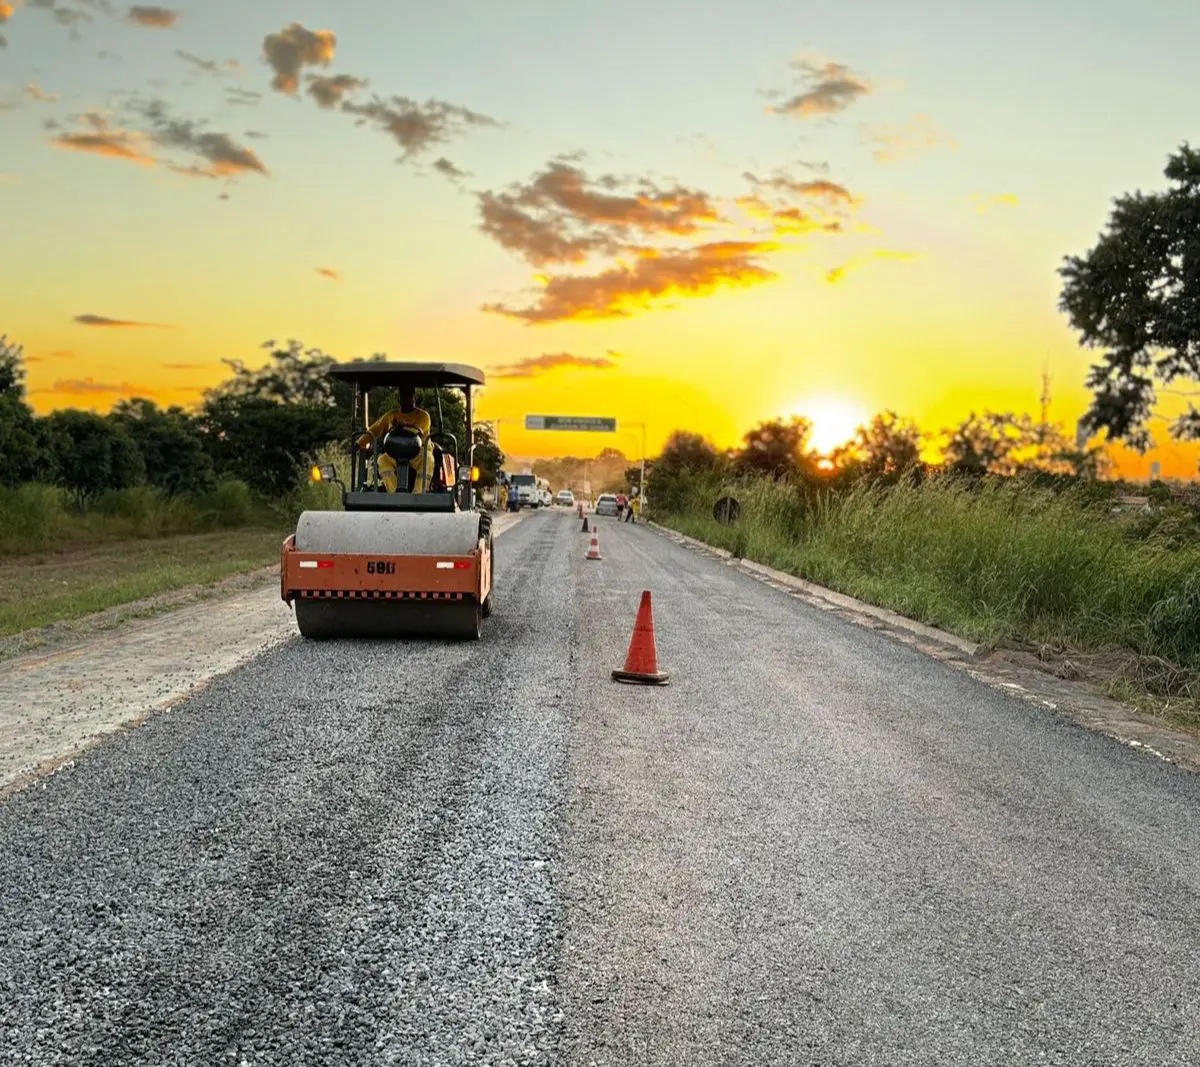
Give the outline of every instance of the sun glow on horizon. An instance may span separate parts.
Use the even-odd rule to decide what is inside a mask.
[[[864,407],[843,397],[820,395],[799,401],[788,410],[788,414],[806,418],[812,423],[810,446],[814,452],[825,455],[851,440],[856,434],[858,427],[870,421],[870,416]]]

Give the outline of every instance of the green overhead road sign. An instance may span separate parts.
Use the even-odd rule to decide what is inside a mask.
[[[602,417],[533,415],[526,415],[525,420],[525,429],[530,430],[617,432],[617,422],[616,418]]]

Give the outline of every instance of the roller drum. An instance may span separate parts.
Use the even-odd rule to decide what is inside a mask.
[[[346,553],[388,556],[466,556],[477,550],[481,534],[481,516],[473,512],[442,513],[334,512],[315,511],[301,514],[295,536],[295,549],[307,553]],[[479,639],[484,608],[477,600],[377,600],[297,597],[294,604],[299,631],[307,638],[364,638],[368,639],[435,638]]]
[[[480,516],[474,512],[417,513],[308,511],[301,514],[295,536],[295,549],[307,553],[347,553],[430,556],[437,555],[468,555],[477,548],[480,537]]]
[[[304,637],[319,639],[338,638],[379,639],[416,638],[478,640],[481,634],[482,607],[474,598],[457,601],[316,599],[300,598],[294,604],[299,631]]]

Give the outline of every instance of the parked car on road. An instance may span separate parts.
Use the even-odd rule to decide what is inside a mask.
[[[575,507],[575,498],[573,492],[567,488],[559,491],[556,497],[556,504],[567,507]]]
[[[539,506],[544,507],[550,507],[553,503],[553,498],[549,490],[550,489],[542,488],[538,490],[538,496]]]
[[[617,497],[613,494],[601,494],[597,499],[595,509],[595,514],[599,516],[606,515],[614,517],[618,515],[618,508]]]

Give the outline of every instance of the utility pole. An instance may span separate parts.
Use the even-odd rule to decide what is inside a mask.
[[[1049,436],[1049,414],[1051,402],[1051,377],[1048,360],[1043,369],[1042,376],[1041,412],[1038,446],[1044,448]]]

